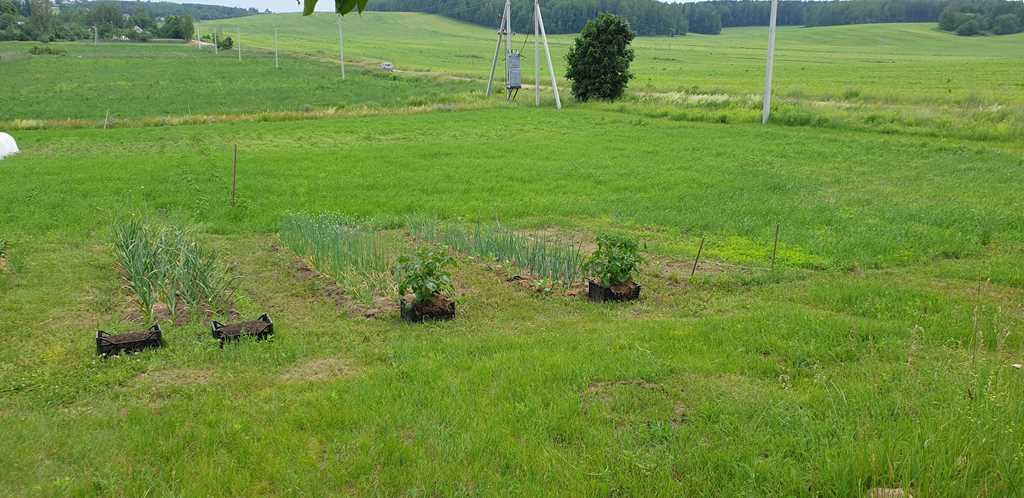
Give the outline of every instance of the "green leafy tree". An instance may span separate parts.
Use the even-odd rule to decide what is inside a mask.
[[[114,32],[123,27],[123,18],[118,7],[111,3],[106,2],[98,4],[91,10],[88,21],[97,28],[100,37],[105,37],[113,36]]]
[[[587,23],[583,30],[575,40],[567,55],[568,68],[566,75],[572,82],[571,91],[577,100],[584,101],[592,99],[615,100],[621,96],[633,74],[629,71],[629,67],[634,58],[634,50],[629,46],[635,35],[624,18],[611,14],[604,13]]]
[[[365,10],[368,0],[335,0],[335,12],[341,15],[347,14],[357,9],[360,14]],[[315,10],[318,0],[303,0],[303,15],[311,15]]]
[[[52,25],[52,6],[50,0],[31,0],[30,6],[31,12],[29,19],[29,29],[31,37],[38,41],[50,41]]]
[[[956,28],[956,34],[962,36],[973,36],[981,33],[982,29],[981,23],[976,19],[972,18],[962,24]]]
[[[14,16],[18,15],[19,11],[18,7],[13,0],[0,0],[0,15],[8,14]]]
[[[1018,33],[1022,30],[1021,22],[1015,14],[1003,14],[994,18],[992,28],[993,33],[998,35]]]

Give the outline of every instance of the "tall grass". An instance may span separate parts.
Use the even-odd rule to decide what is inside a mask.
[[[410,218],[408,223],[411,233],[418,238],[447,245],[463,253],[508,263],[528,271],[535,276],[568,285],[583,280],[585,273],[582,268],[584,257],[580,243],[552,238],[536,238],[519,233],[505,227],[498,222],[491,224],[477,224],[471,227],[445,223],[429,218]]]
[[[114,223],[114,249],[128,289],[133,293],[142,314],[147,322],[153,321],[155,305],[160,301],[165,304],[172,319],[177,321],[184,306],[188,309],[192,320],[200,320],[204,308],[214,312],[224,311],[228,307],[234,290],[235,276],[222,262],[215,251],[205,248],[191,237],[183,228],[150,224],[136,217]]]
[[[375,295],[382,296],[393,295],[397,286],[391,271],[398,258],[399,248],[395,240],[377,230],[343,217],[331,214],[308,215],[292,214],[283,219],[280,229],[281,239],[293,252],[309,259],[317,270],[333,279],[351,294],[364,301],[371,301]]]

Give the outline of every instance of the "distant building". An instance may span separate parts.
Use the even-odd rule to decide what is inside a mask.
[[[137,25],[136,24],[133,28],[133,29],[135,32],[140,34],[144,32],[144,29]]]

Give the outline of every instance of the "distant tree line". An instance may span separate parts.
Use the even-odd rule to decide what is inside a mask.
[[[256,14],[257,10],[230,7],[162,2],[117,1],[101,2],[67,2],[63,0],[0,0],[0,40],[49,41],[91,39],[94,35],[93,27],[101,39],[144,41],[155,38],[191,39],[194,33],[194,19],[216,19]]]
[[[1024,31],[1024,3],[1016,2],[985,1],[983,2],[954,2],[944,8],[938,20],[940,29],[964,36],[970,36],[988,33],[998,35],[1018,33]]]
[[[636,34],[643,35],[680,35],[688,33],[686,7],[682,4],[663,3],[655,0],[544,0],[542,4],[545,26],[547,33],[578,33],[592,19],[604,12],[613,13],[626,19]],[[430,13],[485,26],[498,27],[505,0],[370,0],[368,6],[369,10],[420,12]],[[533,32],[533,0],[512,0],[512,29],[518,32]]]
[[[960,34],[976,34],[986,32],[1001,34],[1017,32],[1024,28],[1024,2],[1008,0],[868,0],[812,1],[785,0],[779,2],[778,24],[788,26],[816,26],[900,22],[938,22],[945,12],[946,21],[939,27]],[[682,4],[668,4],[650,0],[544,0],[543,13],[547,31],[553,33],[577,33],[591,19],[603,12],[614,13],[626,19],[638,35],[680,35],[688,33],[717,34],[725,27],[752,26],[768,26],[770,14],[770,2],[762,0],[719,0]],[[486,26],[497,26],[505,0],[370,0],[370,10],[421,12],[431,13]],[[520,32],[532,32],[532,0],[512,0],[513,30]]]

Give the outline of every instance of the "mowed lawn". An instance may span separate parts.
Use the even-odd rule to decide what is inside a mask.
[[[917,496],[1011,496],[1024,486],[1024,371],[1011,366],[1024,361],[1024,202],[1019,194],[1020,154],[1009,146],[832,130],[675,122],[580,107],[563,110],[499,109],[286,122],[144,128],[25,131],[17,135],[24,152],[0,163],[0,236],[10,241],[0,282],[0,489],[15,495],[364,495],[425,494],[466,495],[861,496],[873,488],[902,488]],[[372,320],[350,316],[295,270],[295,261],[274,235],[284,213],[323,211],[360,216],[384,226],[399,227],[414,213],[470,222],[499,219],[515,227],[591,234],[612,228],[640,235],[651,261],[639,276],[646,289],[640,303],[602,306],[578,298],[539,295],[506,282],[480,262],[462,258],[456,272],[460,317],[451,323],[409,326],[394,313]],[[95,328],[131,329],[110,243],[110,223],[132,211],[189,225],[240,269],[239,310],[244,317],[270,311],[278,334],[268,343],[245,343],[219,350],[205,327],[165,325],[168,347],[122,359],[97,360],[93,348]],[[705,259],[735,265],[685,278],[701,237],[706,237]],[[231,150],[239,145],[239,207],[229,207]],[[768,269],[775,226],[781,231],[777,269]],[[682,277],[665,271],[667,265],[688,270]]]
[[[148,117],[187,117],[195,115],[225,115],[311,111],[335,108],[368,107],[375,108],[447,103],[463,100],[466,93],[476,90],[475,86],[465,81],[398,77],[350,66],[343,81],[338,63],[281,54],[278,69],[274,64],[273,53],[249,51],[243,44],[242,60],[238,60],[236,51],[223,51],[217,56],[209,49],[200,49],[182,44],[135,44],[103,43],[97,46],[83,42],[53,43],[51,47],[67,51],[63,56],[31,56],[27,51],[38,43],[1,42],[0,50],[0,122],[15,120],[91,120],[99,126],[106,120]]]
[[[984,104],[1024,104],[1024,49],[1024,33],[1010,36],[962,37],[939,31],[934,23],[876,24],[809,28],[781,27],[778,34],[775,85],[777,94],[791,99],[978,106]],[[636,53],[631,94],[678,92],[701,94],[759,95],[763,89],[768,30],[762,27],[724,29],[719,36],[692,34],[680,37],[638,37],[633,43]],[[496,26],[488,28],[417,13],[369,12],[344,17],[346,56],[369,64],[386,60],[405,70],[462,75],[485,80],[494,52]],[[328,58],[337,56],[337,16],[326,13],[304,18],[299,14],[253,16],[198,24],[198,32],[210,32],[219,27],[229,36],[241,28],[243,43],[268,49],[272,47],[274,27],[278,27],[280,50]],[[549,36],[556,74],[561,79],[565,72],[565,54],[574,36]],[[533,82],[533,33],[514,36],[515,47],[523,46],[524,81]],[[542,61],[544,86],[548,77]]]

